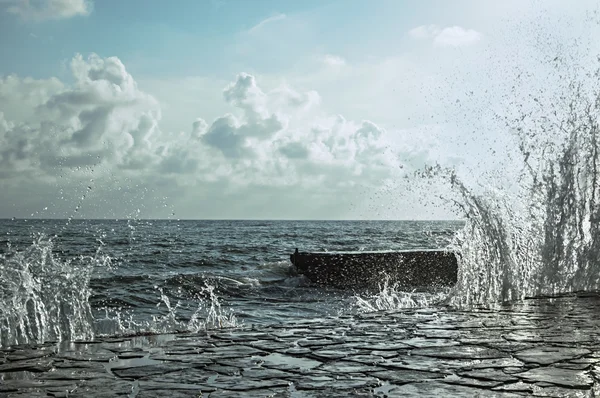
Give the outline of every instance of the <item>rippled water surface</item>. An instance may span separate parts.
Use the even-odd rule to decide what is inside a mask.
[[[53,220],[2,220],[0,249],[3,284],[2,289],[3,341],[43,340],[90,337],[94,335],[195,329],[200,327],[289,322],[299,319],[333,316],[389,306],[418,305],[435,301],[437,292],[390,292],[383,298],[370,292],[346,291],[313,287],[301,276],[296,275],[288,259],[295,248],[305,251],[336,251],[430,249],[447,247],[462,222],[396,221],[239,221]]]

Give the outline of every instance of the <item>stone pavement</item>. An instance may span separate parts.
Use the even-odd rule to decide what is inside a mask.
[[[547,299],[528,299],[521,303],[492,310],[461,311],[444,308],[432,308],[373,313],[357,316],[292,324],[186,334],[104,339],[90,342],[75,342],[0,349],[0,397],[284,397],[477,397],[514,397],[531,395],[549,397],[600,397],[600,296],[589,294]]]

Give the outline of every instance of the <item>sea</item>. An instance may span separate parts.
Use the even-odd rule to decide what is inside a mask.
[[[101,220],[0,219],[0,333],[2,345],[53,340],[87,339],[102,335],[130,335],[282,323],[292,324],[299,320],[337,317],[392,307],[434,305],[445,298],[446,290],[433,288],[417,291],[386,291],[393,288],[383,279],[379,290],[363,291],[315,286],[302,275],[298,275],[289,258],[296,248],[302,251],[355,251],[447,249],[458,230],[465,226],[463,221],[267,221],[245,220]]]

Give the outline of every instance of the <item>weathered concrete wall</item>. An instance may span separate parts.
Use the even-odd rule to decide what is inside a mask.
[[[343,253],[310,253],[296,252],[290,256],[291,261],[296,267],[299,273],[304,275],[316,284],[345,288],[353,288],[376,287],[388,278],[391,283],[397,283],[404,286],[448,286],[456,284],[458,269],[456,256],[453,252],[439,251],[424,251],[386,252]]]

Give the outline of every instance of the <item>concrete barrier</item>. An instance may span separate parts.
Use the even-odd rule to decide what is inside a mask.
[[[301,252],[297,249],[290,257],[291,262],[295,265],[298,273],[304,275],[315,284],[340,288],[359,288],[378,287],[387,277],[390,283],[397,283],[401,286],[410,287],[441,286],[453,286],[457,280],[458,267],[456,255],[452,252],[437,250],[396,251],[392,252],[315,252],[311,253]]]

